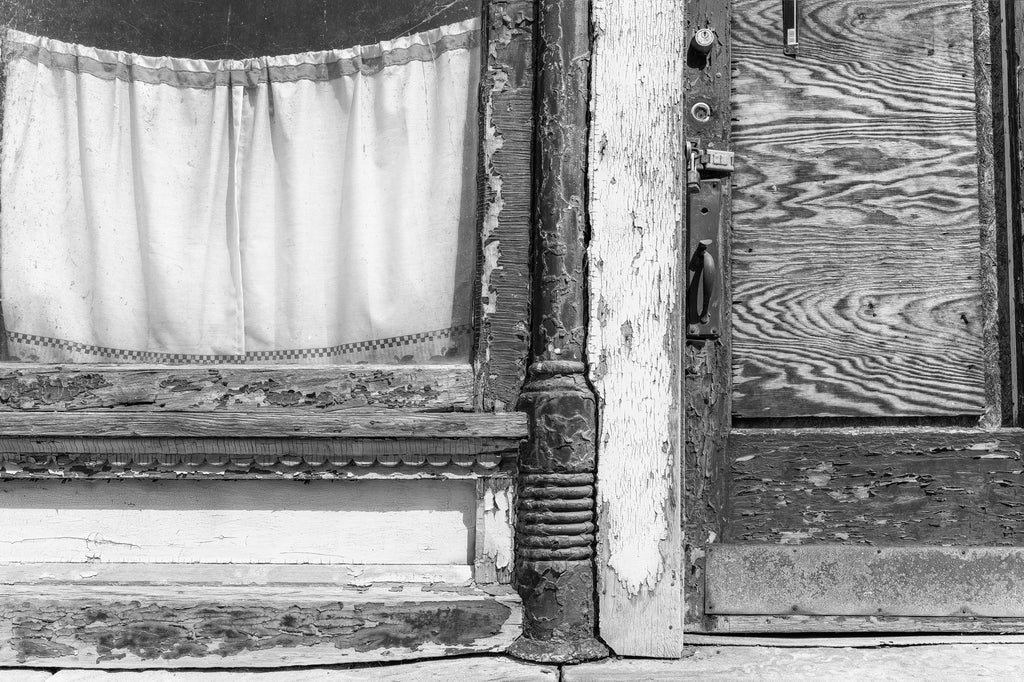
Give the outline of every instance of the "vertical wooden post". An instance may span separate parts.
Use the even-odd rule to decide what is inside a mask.
[[[588,252],[591,312],[588,337],[589,377],[600,401],[597,481],[599,629],[602,639],[619,655],[678,657],[682,650],[680,468],[682,436],[683,255],[685,240],[684,112],[683,107],[686,43],[685,0],[660,0],[654,3],[619,0],[593,0],[594,43],[589,156],[589,212],[591,232]]]
[[[586,180],[587,111],[589,102],[590,0],[539,0],[537,7],[538,58],[535,144],[534,281],[531,366],[520,404],[531,420],[531,439],[520,460],[520,478],[516,578],[524,604],[524,635],[509,649],[511,654],[528,660],[546,662],[577,662],[604,657],[609,651],[595,636],[594,511],[594,486],[596,447],[596,398],[585,377],[584,351],[587,317],[585,296]]]

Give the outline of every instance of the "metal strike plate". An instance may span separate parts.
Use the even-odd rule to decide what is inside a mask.
[[[708,149],[703,152],[700,159],[701,169],[708,172],[723,173],[732,173],[734,170],[734,153],[727,151],[715,149]]]
[[[721,332],[723,319],[722,296],[724,281],[722,270],[722,240],[724,231],[722,205],[723,191],[721,179],[702,179],[688,192],[687,249],[687,308],[686,313],[687,339],[717,339]]]

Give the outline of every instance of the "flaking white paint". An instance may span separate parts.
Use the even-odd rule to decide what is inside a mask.
[[[600,634],[619,655],[679,656],[681,640],[679,474],[681,369],[679,352],[682,341],[681,308],[683,182],[680,177],[683,81],[686,33],[682,0],[666,0],[655,4],[612,0],[593,0],[594,36],[590,144],[590,309],[598,313],[589,321],[588,348],[590,375],[600,402],[598,470]]]
[[[307,484],[287,481],[165,481],[8,481],[0,485],[0,562],[294,563],[469,564],[476,520],[474,481],[318,481]]]

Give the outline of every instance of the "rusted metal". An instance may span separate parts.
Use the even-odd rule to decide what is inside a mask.
[[[778,615],[960,617],[995,617],[1018,618],[1024,615],[1024,548],[1002,547],[886,547],[823,545],[792,546],[778,545],[721,545],[708,547],[706,612],[717,615]]]

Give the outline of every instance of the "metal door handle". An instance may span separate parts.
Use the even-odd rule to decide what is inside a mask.
[[[707,248],[714,242],[710,240],[701,240],[689,262],[688,269],[694,273],[688,286],[687,295],[687,314],[688,324],[704,324],[708,322],[710,308],[715,292],[715,286],[717,279],[717,267],[713,256]],[[698,309],[698,293],[702,293],[700,309]]]

